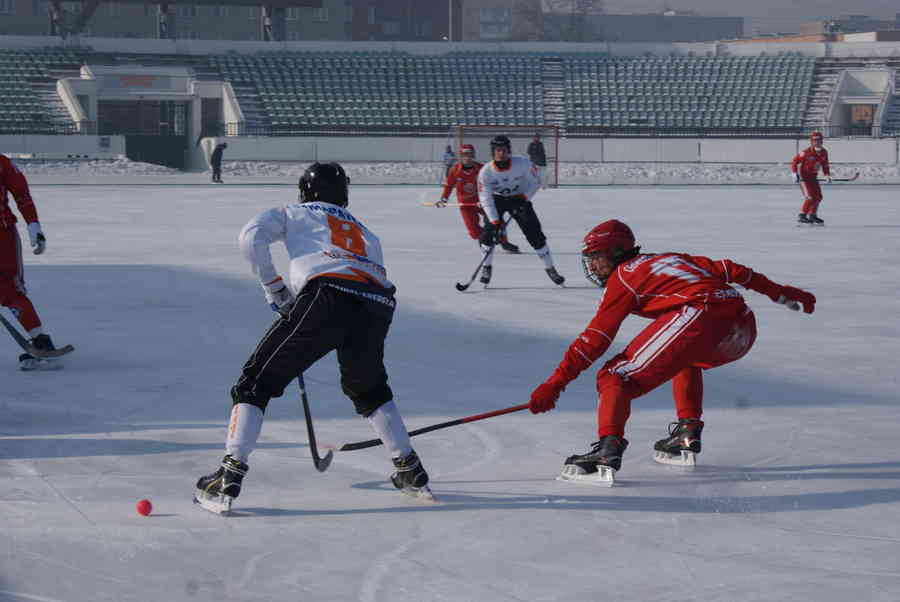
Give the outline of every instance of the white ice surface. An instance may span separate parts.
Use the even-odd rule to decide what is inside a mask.
[[[329,472],[318,474],[311,463],[295,385],[272,403],[234,518],[216,517],[189,503],[194,480],[215,468],[222,456],[229,387],[272,317],[236,246],[237,231],[256,211],[293,200],[293,189],[226,186],[32,186],[50,246],[43,256],[26,255],[28,289],[56,343],[77,346],[62,372],[22,373],[15,368],[18,350],[6,335],[0,336],[0,601],[503,601],[897,601],[900,597],[900,414],[898,407],[900,206],[897,187],[833,186],[821,209],[827,228],[797,228],[793,222],[800,202],[795,187],[616,188],[544,190],[535,203],[568,289],[553,287],[534,253],[496,258],[493,290],[456,293],[453,283],[468,278],[479,259],[456,210],[421,207],[438,196],[435,187],[354,187],[351,209],[383,238],[389,274],[398,285],[399,310],[387,344],[387,365],[396,399],[410,429],[523,403],[593,314],[599,294],[581,276],[579,241],[588,228],[612,216],[629,222],[647,251],[677,250],[736,259],[780,281],[811,289],[820,299],[814,316],[798,315],[751,292],[745,294],[761,325],[755,349],[738,363],[706,373],[704,449],[696,471],[684,472],[652,461],[652,442],[664,435],[674,412],[667,385],[634,402],[627,435],[631,442],[615,489],[603,489],[555,481],[565,456],[584,451],[595,438],[594,369],[572,384],[551,414],[519,412],[414,438],[440,503],[428,506],[397,493],[385,480],[391,468],[382,448],[337,454]],[[333,354],[308,371],[306,380],[319,439],[336,443],[371,438],[372,433],[341,393]],[[631,316],[610,352],[620,349],[646,322]],[[153,500],[154,515],[142,518],[133,507],[141,497]],[[521,233],[513,227],[511,240],[527,249]]]

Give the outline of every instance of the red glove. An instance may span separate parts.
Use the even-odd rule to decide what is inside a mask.
[[[812,293],[790,286],[782,286],[779,297],[774,302],[786,305],[790,310],[799,311],[802,304],[804,313],[810,314],[813,313],[815,308],[816,298]]]
[[[531,413],[535,414],[549,411],[555,407],[557,400],[566,385],[552,377],[537,387],[532,393],[529,402],[529,409]]]

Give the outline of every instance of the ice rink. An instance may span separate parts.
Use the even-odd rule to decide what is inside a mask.
[[[553,412],[534,416],[525,411],[413,438],[440,501],[430,505],[404,497],[389,484],[390,462],[382,448],[338,453],[326,474],[314,471],[296,387],[272,402],[234,517],[217,517],[190,503],[194,481],[215,468],[222,457],[230,385],[273,317],[235,242],[240,227],[261,209],[294,202],[293,186],[36,186],[32,189],[49,243],[45,255],[25,257],[28,290],[56,344],[76,345],[61,372],[22,373],[17,368],[18,347],[4,333],[0,342],[0,601],[264,601],[727,601],[896,602],[900,597],[900,369],[900,186],[835,185],[825,188],[824,228],[799,228],[793,223],[801,201],[796,187],[691,187],[566,188],[543,191],[534,201],[559,269],[570,287],[555,288],[534,253],[496,258],[492,289],[458,293],[453,285],[468,278],[480,258],[455,209],[425,208],[421,202],[438,200],[438,188],[352,186],[350,210],[382,238],[389,277],[397,284],[399,306],[387,346],[387,365],[396,399],[410,429],[526,402],[592,316],[600,295],[581,275],[580,240],[589,228],[611,217],[627,221],[645,251],[680,251],[739,261],[775,280],[811,290],[819,299],[814,315],[796,314],[750,291],[744,295],[758,317],[759,339],[746,359],[706,373],[704,450],[693,473],[654,463],[651,450],[675,416],[667,385],[634,402],[619,485],[611,489],[555,481],[566,455],[585,452],[596,438],[594,369],[569,386]],[[333,354],[308,371],[306,380],[319,441],[341,443],[374,436],[341,393]],[[648,322],[630,316],[607,356],[619,350]],[[151,498],[155,512],[147,518],[134,512],[138,499]],[[513,227],[509,238],[526,250],[525,238]]]

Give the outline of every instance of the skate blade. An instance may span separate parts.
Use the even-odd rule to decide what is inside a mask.
[[[403,493],[415,499],[425,502],[435,502],[436,500],[432,492],[429,487],[426,485],[420,488],[408,487],[399,490]]]
[[[197,490],[194,495],[193,502],[200,505],[204,509],[215,514],[226,516],[231,514],[231,509],[233,498],[224,495],[216,496],[211,496],[204,492]]]
[[[53,371],[63,369],[63,364],[60,360],[41,358],[30,358],[19,363],[19,369],[22,371]]]
[[[694,468],[696,465],[696,459],[697,455],[694,451],[683,450],[676,454],[665,452],[666,451],[654,450],[654,460],[661,464],[671,465],[686,468]]]
[[[616,469],[605,466],[598,466],[598,471],[593,473],[585,473],[580,467],[573,465],[565,465],[561,473],[555,480],[564,481],[576,482],[598,486],[611,487],[615,485],[615,479]]]

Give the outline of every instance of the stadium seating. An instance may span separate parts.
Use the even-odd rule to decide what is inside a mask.
[[[340,125],[349,127],[446,128],[453,124],[484,124],[515,125],[543,122],[543,102],[539,57],[520,53],[495,55],[457,53],[439,56],[417,56],[392,52],[314,52],[300,53],[278,52],[251,56],[227,55],[210,57],[210,64],[218,68],[226,80],[254,85],[275,130]]]
[[[58,125],[52,122],[49,111],[39,92],[42,84],[48,85],[54,81],[52,71],[62,65],[80,64],[80,60],[67,49],[49,49],[19,50],[0,49],[0,132],[44,133],[59,130]]]
[[[815,59],[795,56],[773,57],[581,57],[574,55],[563,60],[566,83],[566,127],[635,127],[759,129],[800,127],[815,68]]]

